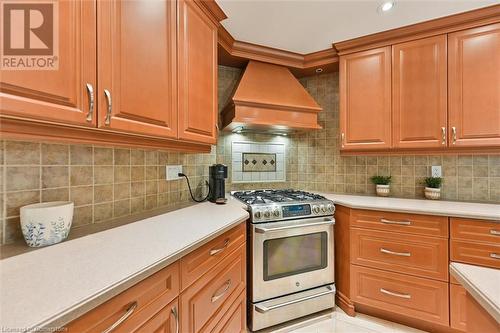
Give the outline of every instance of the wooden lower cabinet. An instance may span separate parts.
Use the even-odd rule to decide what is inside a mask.
[[[466,304],[467,326],[467,333],[496,333],[500,332],[500,324],[478,303],[468,292],[466,295]]]
[[[180,290],[181,268],[183,258],[140,282],[68,324],[64,328],[67,332],[82,333],[101,333],[114,326],[112,333],[147,333],[151,332],[174,333],[216,332],[229,333],[246,332],[246,244],[245,240],[246,224],[242,223],[191,253],[204,252],[206,247],[212,248],[228,237],[233,241],[237,240],[239,245],[235,248],[226,246],[227,252],[217,252],[222,259],[215,263],[211,261],[207,264],[199,263],[207,269],[189,277],[192,283],[183,282],[184,290]]]
[[[458,284],[454,284],[450,283],[450,326],[455,329],[462,331],[467,332],[466,327],[466,292],[465,288]]]

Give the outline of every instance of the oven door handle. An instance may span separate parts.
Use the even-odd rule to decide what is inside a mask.
[[[274,305],[268,306],[263,305],[261,304],[255,305],[255,308],[257,312],[261,313],[265,313],[269,311],[283,307],[301,302],[322,296],[334,293],[336,292],[335,288],[333,288],[329,286],[327,286],[327,290],[313,295],[309,295],[304,297],[289,301]]]
[[[315,222],[299,224],[294,224],[276,227],[266,227],[260,226],[255,228],[255,232],[263,234],[269,232],[279,231],[291,229],[307,227],[311,227],[327,225],[334,225],[336,221],[332,218],[323,218],[321,222]]]

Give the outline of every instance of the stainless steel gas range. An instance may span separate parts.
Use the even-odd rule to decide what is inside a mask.
[[[335,294],[334,275],[334,250],[333,227],[335,223],[333,216],[335,207],[332,202],[319,195],[296,190],[259,190],[251,191],[232,192],[232,195],[247,204],[251,222],[248,226],[249,261],[248,270],[248,311],[249,329],[255,331],[333,307]]]

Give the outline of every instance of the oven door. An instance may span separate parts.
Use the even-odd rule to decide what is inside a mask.
[[[251,225],[251,243],[252,257],[250,271],[252,276],[250,289],[251,301],[256,302],[332,283],[334,282],[334,252],[333,227],[335,220],[331,217],[310,218]]]

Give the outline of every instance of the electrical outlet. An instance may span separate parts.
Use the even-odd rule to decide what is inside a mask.
[[[182,165],[166,165],[166,180],[175,180],[180,179],[183,177],[179,177],[178,174],[183,172],[182,169]]]
[[[442,170],[441,166],[431,166],[431,176],[434,177],[442,177]]]

